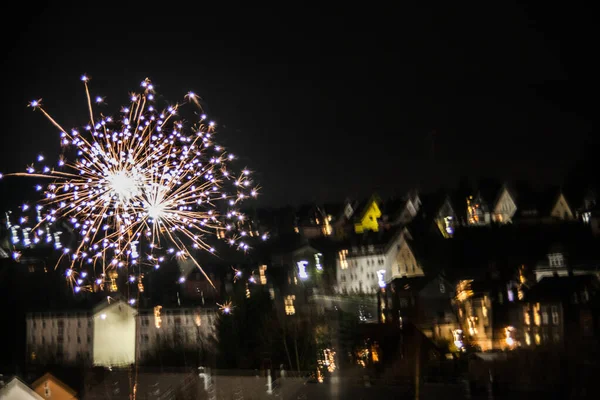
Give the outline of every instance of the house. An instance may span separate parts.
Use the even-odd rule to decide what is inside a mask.
[[[453,237],[459,224],[459,216],[455,210],[454,203],[450,194],[444,191],[423,196],[423,205],[421,209],[421,213],[425,220],[433,221],[439,232],[444,238],[449,238]]]
[[[462,336],[461,340],[484,351],[513,349],[519,344],[517,333],[521,320],[519,314],[520,301],[523,297],[523,288],[517,281],[509,279],[487,278],[489,279],[465,279],[459,280],[456,286],[456,307]]]
[[[405,225],[412,221],[420,211],[422,203],[421,199],[417,191],[411,190],[407,195],[395,201],[392,199],[385,202],[384,207],[385,208],[384,217],[391,226],[401,225]]]
[[[494,204],[492,214],[492,220],[497,223],[502,224],[510,223],[517,210],[517,207],[514,194],[509,189],[507,185],[504,185],[501,190],[499,194],[497,199]]]
[[[491,221],[491,214],[488,205],[487,201],[482,196],[481,191],[474,196],[470,195],[467,199],[467,220],[468,224],[474,226],[489,225]]]
[[[0,388],[0,399],[5,400],[44,400],[44,398],[37,393],[17,377],[13,377],[6,385]]]
[[[600,333],[598,299],[600,292],[600,282],[596,276],[588,275],[580,276],[546,277],[532,287],[526,296],[526,300],[523,305],[523,345],[530,347],[548,346],[573,347],[597,338]]]
[[[552,223],[575,220],[577,215],[576,208],[573,208],[564,191],[560,188],[552,188],[536,193],[525,187],[522,187],[517,194],[516,199],[518,209],[514,218],[519,222],[532,223]]]
[[[380,207],[381,203],[381,199],[377,195],[373,195],[364,205],[360,214],[356,218],[354,226],[355,233],[360,234],[366,231],[379,232],[379,219],[381,218],[382,214]]]
[[[392,229],[375,232],[368,232],[361,235],[356,235],[349,240],[340,248],[336,262],[337,287],[338,293],[349,294],[375,294],[394,276],[421,276],[423,272],[405,239],[409,233],[404,227],[397,227]]]
[[[574,214],[562,191],[561,190],[555,200],[550,212],[550,216],[557,219],[566,220],[574,220]]]
[[[50,373],[46,373],[31,384],[31,386],[34,391],[45,399],[54,400],[77,400],[77,394],[74,390]]]
[[[388,323],[400,327],[407,323],[412,323],[426,336],[435,341],[443,341],[452,342],[455,329],[459,328],[458,321],[452,303],[454,296],[454,286],[441,275],[437,275],[429,277],[393,278],[387,287],[379,292],[380,323]]]
[[[136,355],[136,322],[137,310],[124,301],[119,300],[111,302],[103,302],[94,308],[93,313],[91,317],[93,322],[93,364],[96,366],[124,366],[134,364]]]

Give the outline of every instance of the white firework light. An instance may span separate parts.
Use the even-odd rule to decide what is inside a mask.
[[[238,208],[241,201],[257,196],[258,189],[253,183],[248,168],[237,172],[229,168],[234,155],[213,141],[215,124],[206,120],[195,93],[188,93],[181,104],[159,106],[155,101],[154,87],[149,79],[143,80],[141,93],[130,93],[130,104],[121,108],[119,117],[96,116],[87,77],[83,75],[90,121],[83,129],[66,130],[47,113],[39,100],[30,102],[29,106],[42,112],[60,132],[60,140],[65,154],[74,154],[73,160],[63,154],[54,168],[43,164],[44,157],[40,155],[37,163],[28,167],[26,173],[16,174],[50,179],[43,201],[46,212],[43,221],[54,222],[60,219],[68,221],[78,234],[77,244],[71,248],[64,248],[61,259],[68,258],[71,263],[66,275],[76,291],[92,290],[94,284],[103,284],[112,269],[129,268],[129,273],[141,274],[141,267],[145,264],[157,269],[167,257],[190,257],[193,249],[215,252],[207,240],[214,236],[241,250],[247,250],[249,245],[242,240],[249,233],[244,227],[247,221]],[[195,123],[185,119],[181,115],[190,106]],[[104,99],[98,96],[94,102],[101,103]],[[202,272],[201,266],[191,257]]]

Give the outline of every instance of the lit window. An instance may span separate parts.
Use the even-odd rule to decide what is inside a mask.
[[[261,265],[260,267],[259,265],[260,283],[260,284],[264,285],[268,282],[267,281],[265,273],[267,268],[267,265]]]
[[[345,269],[348,268],[348,264],[347,259],[348,250],[346,249],[339,251],[339,257],[340,265],[341,269]]]
[[[558,308],[557,306],[553,306],[551,307],[552,323],[554,325],[558,325],[559,323],[559,317]]]
[[[295,299],[295,295],[287,295],[284,301],[286,315],[294,315],[295,313],[295,308],[294,303]]]

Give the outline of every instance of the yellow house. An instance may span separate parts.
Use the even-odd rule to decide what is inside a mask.
[[[378,197],[375,194],[367,203],[354,227],[356,233],[362,233],[365,231],[369,231],[377,232],[379,229],[379,224],[378,220],[382,215],[379,205]]]
[[[77,400],[76,392],[64,383],[50,373],[47,373],[31,384],[32,389],[44,399],[53,400]]]

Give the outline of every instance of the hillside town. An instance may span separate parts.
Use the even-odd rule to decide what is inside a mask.
[[[349,382],[373,394],[390,386],[405,393],[421,392],[425,399],[438,393],[459,396],[524,396],[534,388],[550,396],[587,395],[598,367],[600,328],[600,215],[596,192],[588,187],[573,192],[556,188],[532,193],[525,185],[483,184],[427,194],[414,190],[394,198],[382,198],[376,194],[361,200],[347,199],[336,204],[309,204],[297,207],[246,210],[253,224],[249,239],[254,239],[251,250],[243,253],[218,248],[217,255],[198,253],[197,258],[212,283],[189,260],[173,257],[172,263],[135,280],[115,270],[87,292],[75,293],[63,282],[67,269],[54,268],[56,250],[71,239],[66,225],[33,226],[27,218],[5,213],[2,232],[2,292],[15,299],[6,319],[13,318],[15,328],[3,332],[4,343],[16,343],[8,353],[20,370],[1,390],[35,393],[43,398],[101,398],[108,389],[114,399],[129,397],[132,370],[139,378],[136,388],[152,395],[137,398],[221,398],[238,386],[259,396],[294,388],[300,378],[318,383]]]

